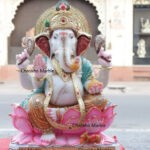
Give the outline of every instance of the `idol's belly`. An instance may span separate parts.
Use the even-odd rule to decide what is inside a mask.
[[[78,103],[77,100],[74,87],[72,80],[70,80],[66,82],[65,82],[58,76],[54,76],[53,79],[53,93],[51,98],[50,103],[58,106],[66,106],[73,105]],[[80,79],[77,79],[76,85],[77,83],[78,87],[78,88],[82,96],[83,96],[83,89],[82,84]]]

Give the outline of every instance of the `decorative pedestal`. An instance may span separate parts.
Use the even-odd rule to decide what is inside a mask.
[[[9,147],[9,150],[120,150],[120,144],[116,143],[117,144],[105,145],[94,145],[96,146],[90,145],[80,145],[72,147],[70,146],[63,146],[59,147],[57,146],[53,146],[43,147],[39,146],[23,145],[19,145],[11,143]]]

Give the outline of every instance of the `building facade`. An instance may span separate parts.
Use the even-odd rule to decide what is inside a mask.
[[[133,16],[134,10],[133,4],[138,3],[137,0],[131,1],[133,0],[82,0],[78,1],[74,0],[68,0],[73,6],[78,7],[86,14],[89,21],[91,25],[92,32],[94,36],[100,32],[102,32],[106,37],[106,50],[111,51],[112,55],[112,63],[114,67],[112,79],[118,80],[116,76],[120,76],[120,71],[122,70],[126,72],[127,71],[131,73],[130,71],[133,66],[133,57],[134,53],[133,48]],[[55,0],[42,0],[44,1],[38,0],[1,0],[0,3],[0,65],[2,69],[2,67],[15,64],[15,57],[16,53],[20,53],[21,51],[20,42],[21,44],[21,37],[30,32],[34,26],[37,18],[42,11],[46,8],[53,6],[57,1]],[[85,54],[87,55],[87,57],[94,53]],[[92,58],[96,57],[96,53]],[[93,41],[91,46],[93,48]],[[142,1],[144,0],[140,0],[139,3]],[[119,68],[120,70],[115,70]]]

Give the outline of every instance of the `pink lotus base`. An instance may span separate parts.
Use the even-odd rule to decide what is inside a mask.
[[[92,145],[109,145],[117,143],[117,139],[115,138],[111,138],[104,134],[103,131],[107,129],[109,127],[113,120],[115,115],[114,112],[114,107],[116,106],[110,106],[104,109],[105,110],[100,110],[96,107],[92,107],[87,113],[83,123],[88,126],[81,126],[81,128],[70,131],[67,130],[61,131],[57,129],[54,131],[56,138],[57,139],[53,142],[48,141],[44,140],[41,139],[42,134],[38,129],[34,128],[30,122],[28,114],[22,107],[18,105],[14,105],[13,109],[13,113],[9,115],[12,117],[12,121],[15,128],[20,131],[20,133],[12,138],[12,143],[18,144],[21,145],[25,144],[29,145],[46,146],[75,146],[80,145],[81,141],[81,135],[85,133],[89,134],[82,139],[83,143],[92,143]],[[80,116],[80,112],[74,109],[69,109],[64,115],[61,124],[75,124],[79,125],[77,123],[79,120]],[[96,124],[100,125],[102,124],[104,126],[93,127],[92,124]],[[87,136],[90,137],[90,142],[88,142],[84,139],[87,139]],[[97,141],[97,136],[100,140]]]
[[[57,134],[56,137],[56,141],[52,144],[50,145],[53,146],[75,146],[80,145],[80,135],[61,134]],[[27,143],[25,144],[31,145],[46,146],[46,143],[42,143],[42,141],[40,139],[41,135],[37,135],[33,136],[32,134],[32,138],[31,140],[30,135],[26,135],[23,133],[21,133],[19,134],[14,137],[13,137],[11,142],[14,143],[19,144],[21,145]],[[111,138],[108,136],[102,133],[100,135],[101,138],[101,142],[100,143],[96,143],[92,145],[98,145],[100,144],[105,145],[116,144],[117,142],[118,141],[114,138]]]

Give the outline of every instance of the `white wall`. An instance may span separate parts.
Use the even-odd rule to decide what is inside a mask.
[[[107,28],[106,32],[107,40],[107,49],[111,50],[112,52],[112,60],[113,66],[131,66],[132,64],[132,59],[133,51],[132,53],[133,35],[132,27],[133,25],[133,4],[132,0],[107,0],[107,10],[106,8],[107,16]]]
[[[6,12],[6,5],[5,1],[6,2],[5,0],[1,0],[0,3],[0,65],[6,65],[8,60],[7,59],[7,33],[6,35],[7,30],[7,26],[6,21],[7,23]]]
[[[24,0],[0,0],[0,66],[3,65],[7,65],[8,63],[8,49],[7,40],[11,33],[14,29],[15,28],[13,23],[12,22],[13,18],[15,17],[16,11],[18,7]]]

